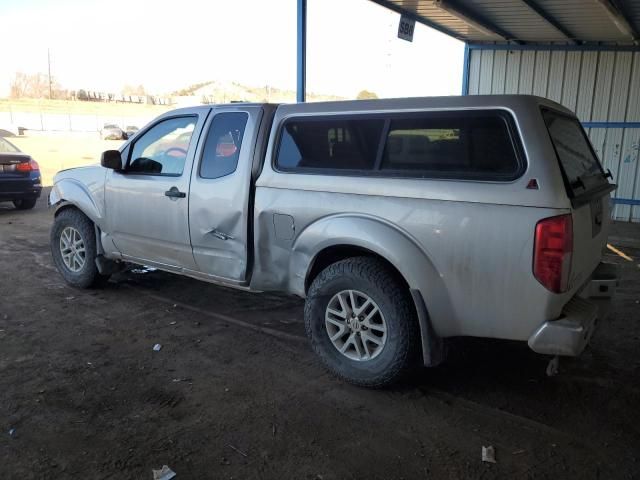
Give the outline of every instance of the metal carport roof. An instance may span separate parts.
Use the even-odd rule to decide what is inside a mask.
[[[468,43],[494,43],[539,44],[553,42],[568,44],[606,44],[631,45],[640,43],[640,0],[370,0],[378,4],[410,17],[419,22]]]
[[[468,46],[477,47],[490,44],[494,48],[507,48],[518,45],[527,46],[546,45],[547,49],[560,48],[568,50],[588,48],[592,49],[603,48],[620,51],[640,51],[640,0],[368,0],[413,19],[418,22],[465,42]],[[297,101],[305,101],[306,67],[306,32],[307,0],[297,0]]]

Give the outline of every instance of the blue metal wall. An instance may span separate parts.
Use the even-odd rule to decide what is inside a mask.
[[[587,47],[556,45],[548,47],[511,46],[501,45],[469,45],[465,50],[465,73],[463,81],[463,94],[507,94],[511,93],[532,94],[552,99],[576,112],[586,129],[592,142],[606,169],[610,169],[619,189],[614,193],[615,205],[612,215],[617,220],[640,222],[640,103],[640,47]]]

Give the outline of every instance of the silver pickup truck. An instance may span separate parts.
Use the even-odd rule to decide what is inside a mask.
[[[345,380],[368,387],[391,383],[417,363],[434,366],[443,360],[445,339],[459,335],[528,341],[529,347],[540,354],[577,356],[588,342],[597,320],[603,317],[617,283],[616,269],[600,261],[607,239],[611,185],[575,115],[560,105],[538,97],[501,95],[336,102],[287,105],[239,104],[194,107],[172,111],[158,117],[119,149],[103,152],[101,165],[58,172],[48,201],[56,208],[50,243],[56,266],[69,285],[85,288],[97,285],[127,265],[141,264],[215,283],[252,291],[283,291],[305,298],[305,324],[310,343],[329,370]]]

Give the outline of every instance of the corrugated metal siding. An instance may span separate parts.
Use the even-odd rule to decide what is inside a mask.
[[[623,155],[623,163],[636,164],[634,180],[634,186],[632,198],[640,199],[640,167],[637,166],[640,164],[640,129],[627,129],[628,140],[625,144],[625,149]],[[628,99],[627,108],[626,121],[640,122],[640,53],[634,53],[630,83],[630,89]],[[631,219],[635,222],[640,222],[640,207],[633,207],[631,210]]]
[[[557,102],[561,102],[562,98],[563,82],[566,57],[566,52],[560,51],[555,51],[551,53],[551,58],[549,68],[549,72],[547,92],[547,97]]]
[[[496,51],[494,55],[493,69],[492,82],[492,94],[503,94],[505,89],[505,81],[506,67],[507,51]]]
[[[519,90],[519,86],[521,63],[521,58],[522,52],[517,51],[515,52],[511,52],[507,54],[507,68],[505,80],[505,93],[510,94],[516,94]]]
[[[582,54],[579,52],[567,52],[564,74],[564,78],[561,84],[562,97],[559,102],[571,109],[571,110],[576,111],[578,93],[576,88],[564,88],[564,84],[571,85],[577,85],[580,80],[580,76],[582,59]]]
[[[520,82],[519,81],[520,89],[518,93],[522,93],[531,94],[533,89],[532,90],[534,72],[535,64],[535,59],[536,53],[533,51],[522,51]]]
[[[544,50],[500,51],[473,49],[470,54],[469,94],[511,93],[534,94],[555,100],[574,111],[583,122],[640,122],[640,53],[604,51],[573,51],[569,52]],[[640,200],[640,128],[592,128],[586,130],[605,167],[610,169],[619,189],[613,194],[619,198]],[[616,205],[612,214],[614,218],[619,220],[640,222],[640,206]]]

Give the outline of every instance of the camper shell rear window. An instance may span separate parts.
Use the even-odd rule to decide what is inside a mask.
[[[542,108],[542,114],[560,165],[568,195],[571,199],[589,196],[604,189],[614,189],[607,180],[604,170],[593,149],[585,131],[577,118],[548,108]]]

